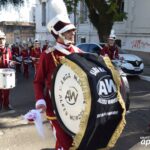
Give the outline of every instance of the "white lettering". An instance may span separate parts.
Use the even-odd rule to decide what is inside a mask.
[[[108,116],[117,115],[118,113],[118,111],[111,111],[113,112],[108,112],[102,113],[97,115],[97,118]]]
[[[116,87],[112,79],[107,80],[109,79],[105,79],[105,83],[108,91],[108,93],[112,93],[112,91],[116,92]]]
[[[105,94],[103,95],[108,95],[108,93],[104,82],[102,81],[100,81],[99,84],[99,93],[98,94],[100,95]]]
[[[90,71],[90,73],[96,76],[98,73],[102,72],[106,72],[105,69],[104,69],[100,67],[93,67]]]
[[[150,145],[150,140],[143,139],[142,141],[141,139],[141,145],[145,145],[146,146]]]
[[[90,73],[96,76],[99,72],[99,70],[95,67],[93,67],[90,71]]]
[[[111,99],[112,100],[107,100],[100,98],[99,98],[97,102],[99,102],[99,103],[104,105],[109,104],[113,104],[118,102],[117,98]]]
[[[150,145],[150,140],[146,140],[146,146]]]

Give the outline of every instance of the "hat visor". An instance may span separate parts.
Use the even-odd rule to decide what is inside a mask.
[[[0,39],[6,39],[6,37],[4,36],[0,36]]]
[[[63,26],[65,27],[60,30],[59,29],[59,33],[63,33],[68,31],[71,30],[75,30],[76,29],[74,25],[73,24],[69,24],[65,26]]]

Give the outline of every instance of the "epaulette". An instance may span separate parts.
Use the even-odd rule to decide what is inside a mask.
[[[45,50],[46,55],[47,54],[55,50],[53,49],[55,48],[50,47],[49,48]]]

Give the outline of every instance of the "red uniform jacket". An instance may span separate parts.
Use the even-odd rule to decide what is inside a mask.
[[[12,60],[12,54],[9,48],[6,49],[5,47],[4,49],[0,49],[0,68],[8,68],[9,66],[10,60]]]
[[[35,58],[39,58],[41,54],[41,52],[40,48],[32,48],[30,52],[30,56]]]
[[[48,46],[49,45],[43,45],[42,52],[46,50],[47,50]]]
[[[101,55],[103,55],[103,56],[107,54],[111,60],[116,59],[120,58],[119,57],[118,53],[118,49],[117,46],[104,46],[102,50],[101,51]]]
[[[19,56],[20,55],[19,48],[20,47],[14,46],[16,47],[12,47],[12,55],[15,56]]]
[[[22,49],[21,51],[21,55],[23,60],[28,58],[29,57],[28,50],[26,49]]]
[[[56,62],[60,62],[60,59],[61,57],[67,55],[57,50],[55,50],[52,52],[49,51],[51,50],[47,50],[41,54],[40,60],[39,67],[35,76],[34,83],[34,88],[36,101],[37,101],[41,99],[45,99],[47,106],[47,114],[49,117],[53,117],[55,116],[53,112],[52,104],[51,99],[49,95],[49,90],[51,90],[51,84],[52,76],[57,66],[56,65],[54,59],[58,61]],[[46,95],[44,95],[44,86],[46,86]],[[67,51],[70,51],[71,53],[76,52],[71,49]],[[79,48],[78,51],[80,51]]]
[[[40,54],[41,56],[41,52],[40,48],[32,48],[30,52],[30,56],[36,59],[34,61],[33,59],[33,63],[36,69],[37,67],[38,69]]]

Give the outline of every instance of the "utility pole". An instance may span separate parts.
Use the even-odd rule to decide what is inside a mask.
[[[75,28],[77,26],[76,19],[77,8],[77,4],[76,4],[75,0],[74,1],[74,8],[73,12],[74,16],[74,22]],[[75,33],[75,43],[76,45],[77,37],[77,33]]]

